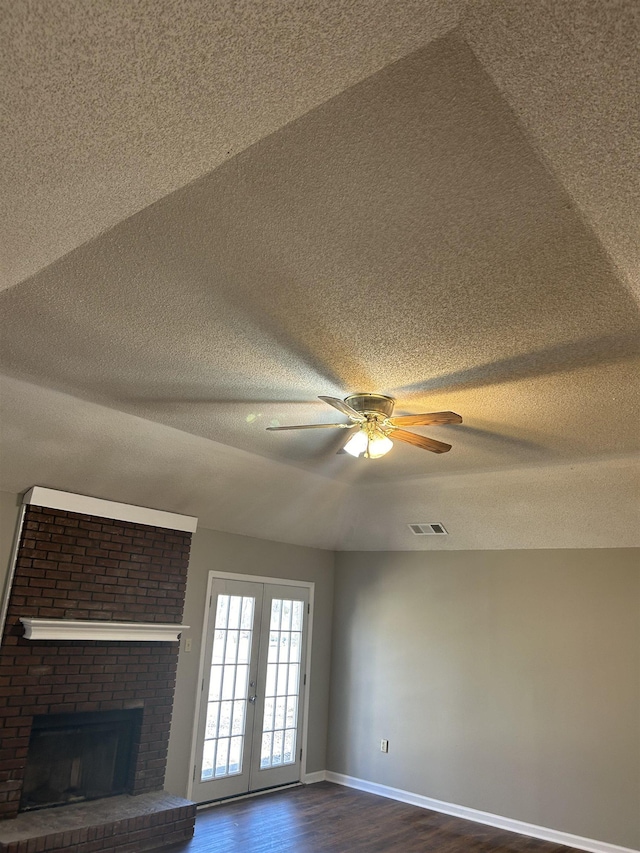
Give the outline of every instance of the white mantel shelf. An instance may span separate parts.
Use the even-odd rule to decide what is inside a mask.
[[[160,642],[178,642],[182,631],[187,630],[190,626],[184,625],[157,623],[141,623],[68,620],[21,617],[20,619],[25,629],[24,638],[31,640],[84,640],[117,641]]]
[[[23,496],[23,504],[56,509],[93,516],[143,524],[168,529],[194,533],[197,527],[197,518],[159,510],[116,502],[42,487],[34,486]]]

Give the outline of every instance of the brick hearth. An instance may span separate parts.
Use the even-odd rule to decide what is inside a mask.
[[[135,796],[118,796],[52,809],[23,813],[13,820],[0,822],[0,853],[97,853],[138,853],[187,840],[193,835],[196,806],[189,801],[161,792]]]
[[[24,639],[20,617],[180,624],[183,608],[191,533],[38,506],[27,506],[0,652],[0,819],[14,818],[17,814],[33,715],[142,708],[142,727],[132,767],[130,786],[131,794],[159,791],[163,788],[179,644],[166,642],[32,641]]]

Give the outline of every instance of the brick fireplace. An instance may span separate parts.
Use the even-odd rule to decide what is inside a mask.
[[[61,850],[88,851],[129,849],[140,851],[191,836],[196,810],[192,803],[162,794],[164,780],[178,653],[178,642],[147,640],[145,630],[156,625],[181,625],[191,534],[190,530],[177,527],[187,517],[161,513],[35,488],[27,498],[9,595],[0,656],[0,849],[18,853]],[[86,825],[77,829],[74,844],[63,831],[37,835],[29,830],[24,839],[14,838],[16,826],[29,824],[29,813],[18,814],[34,720],[41,726],[47,716],[56,721],[62,714],[90,718],[92,713],[116,712],[137,709],[138,717],[122,808],[123,819],[116,821],[122,838],[115,847],[114,832],[91,824],[91,804],[68,805],[34,813],[36,826],[43,827],[47,811],[58,821],[80,812]],[[142,631],[135,640],[51,639],[26,639],[22,620],[47,620],[64,634],[65,626],[124,623]],[[136,815],[136,801],[144,806]],[[191,518],[184,527],[194,528]],[[95,835],[101,831],[103,844]]]

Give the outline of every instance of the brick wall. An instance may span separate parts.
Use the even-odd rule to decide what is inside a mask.
[[[0,819],[14,817],[17,812],[32,721],[35,714],[94,711],[131,708],[143,708],[142,728],[133,772],[132,793],[160,790],[163,786],[178,653],[178,643],[55,641],[25,641],[19,617],[115,621],[181,623],[191,534],[29,505],[26,513],[0,654]]]

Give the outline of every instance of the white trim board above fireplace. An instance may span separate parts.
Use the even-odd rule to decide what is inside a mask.
[[[178,642],[182,631],[187,630],[190,626],[177,624],[113,622],[98,621],[45,619],[22,617],[20,619],[25,629],[24,639],[33,640],[90,640],[113,641],[164,642]]]
[[[27,504],[89,515],[141,524],[168,529],[193,533],[197,527],[198,518],[145,507],[136,506],[38,486],[34,486],[26,492],[23,498],[23,504]]]

